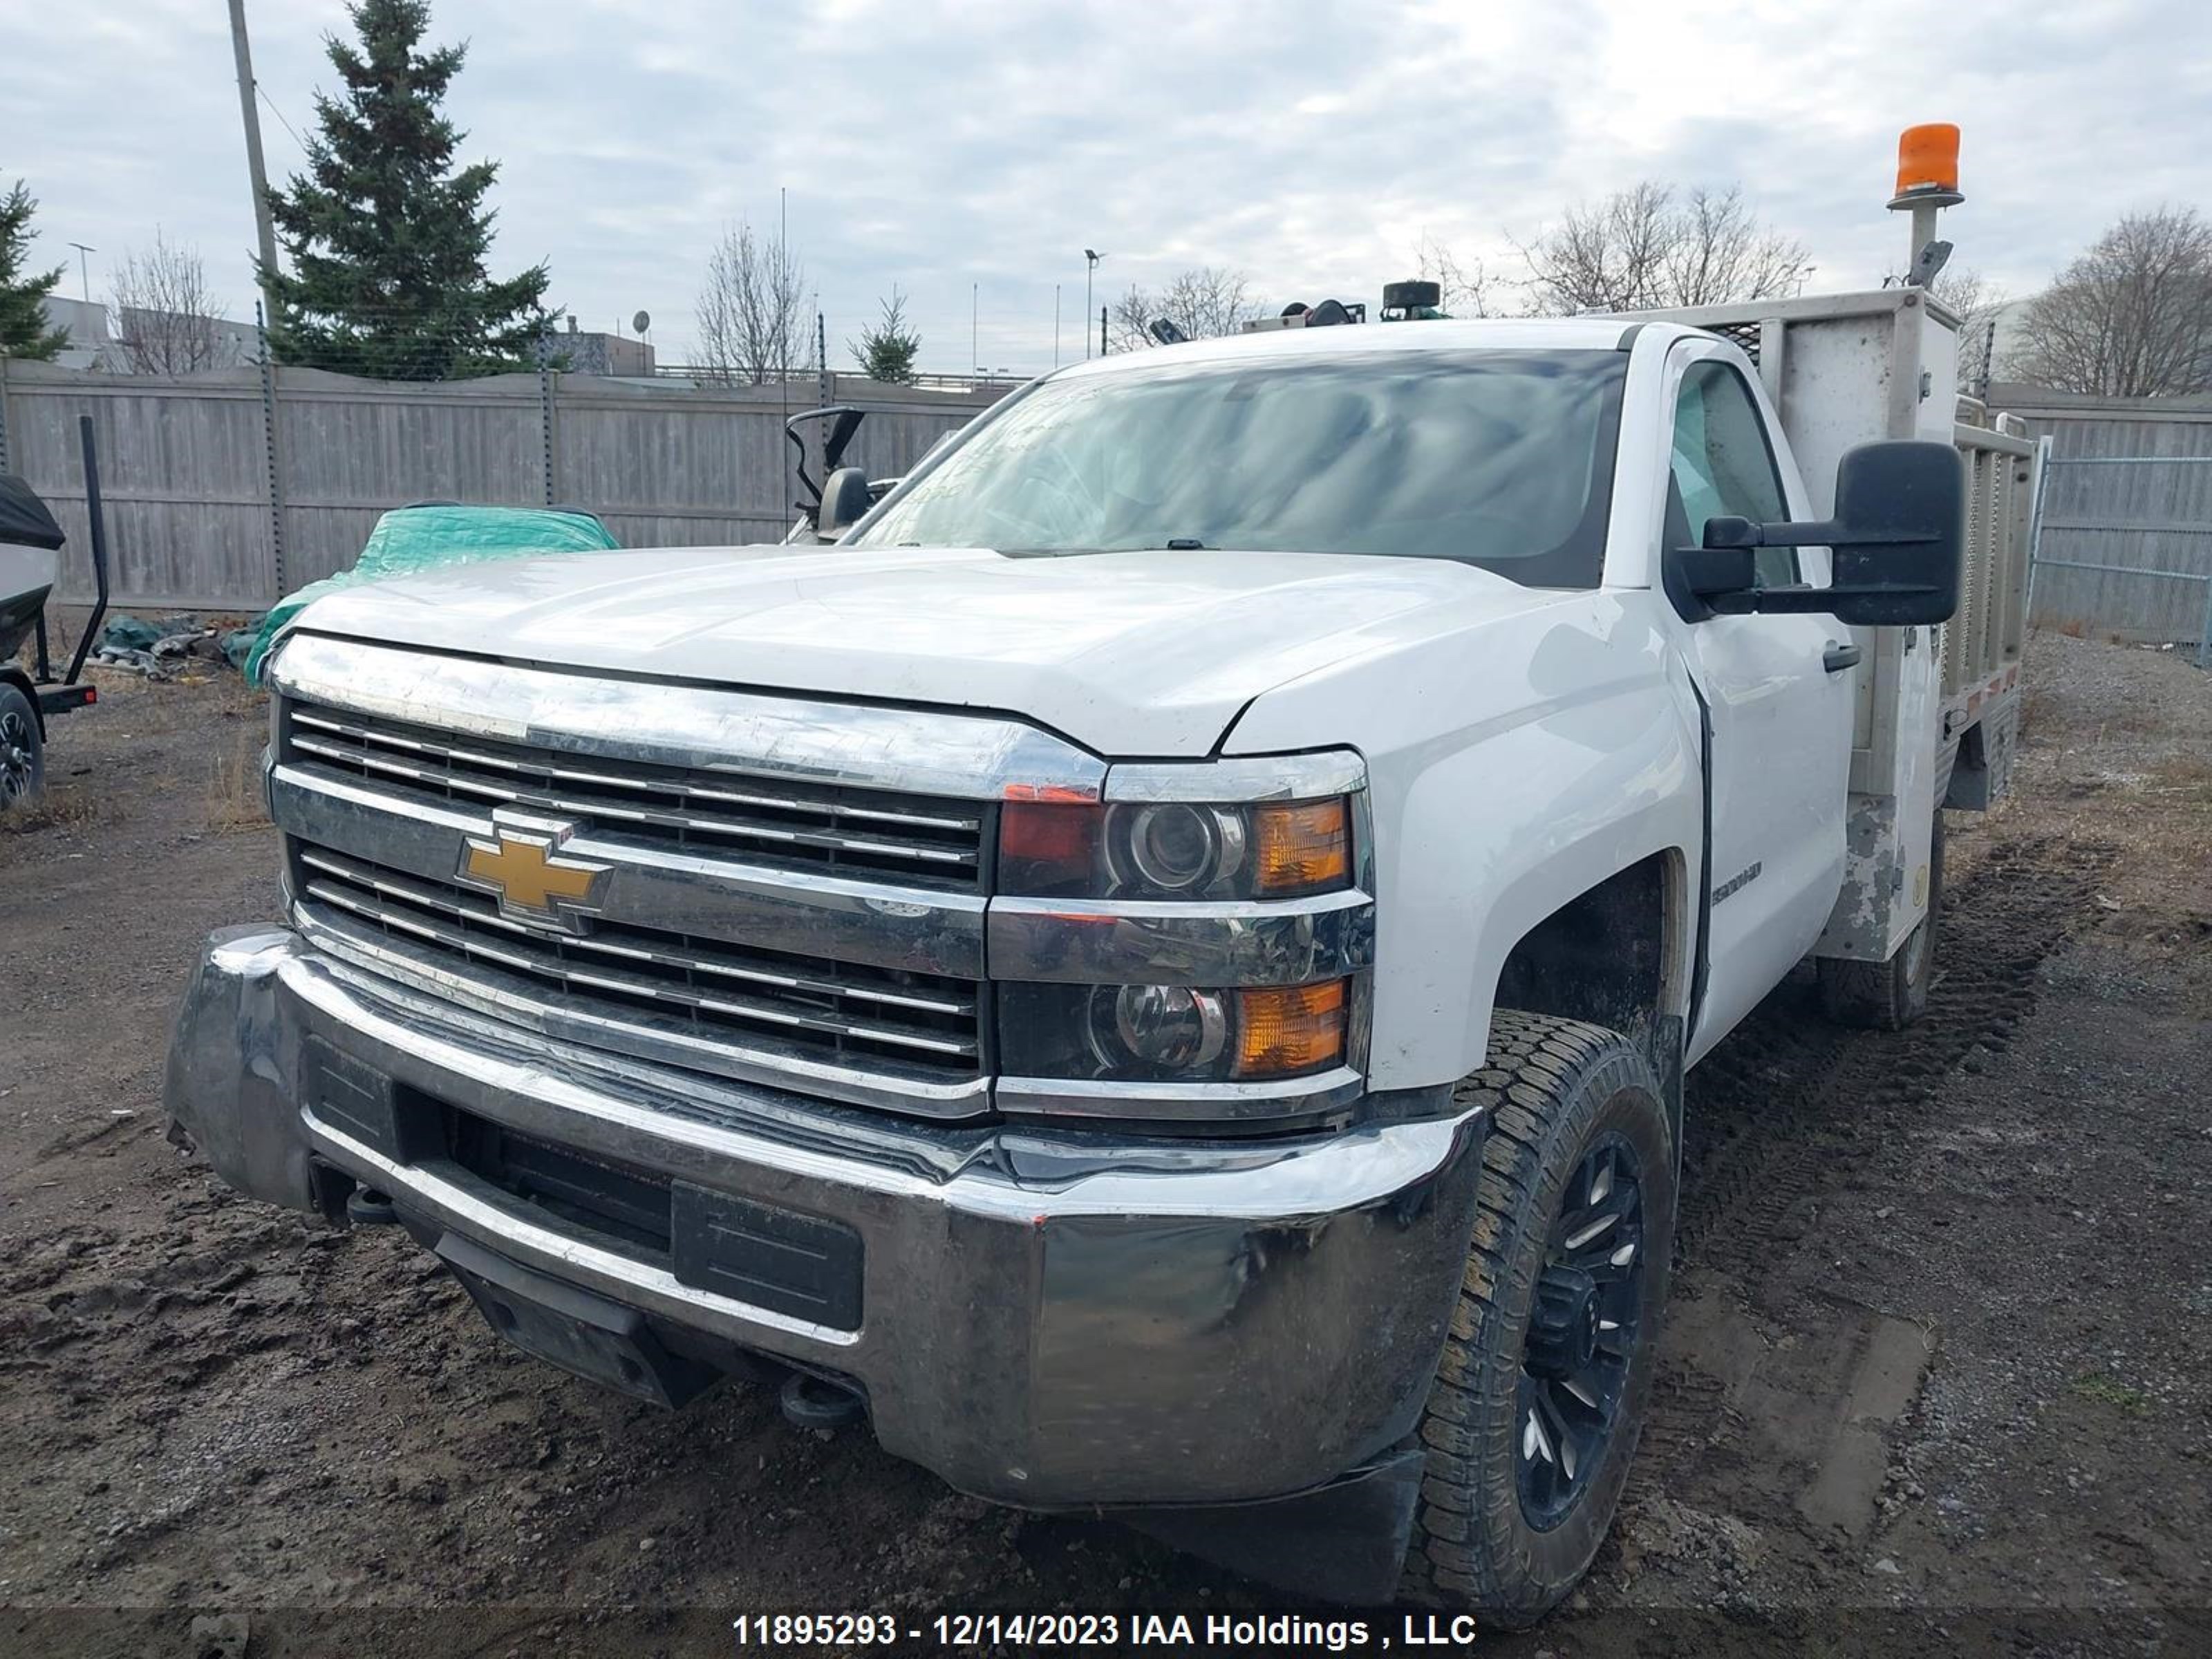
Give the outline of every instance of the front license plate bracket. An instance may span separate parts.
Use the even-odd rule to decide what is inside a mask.
[[[525,1266],[448,1230],[434,1247],[495,1329],[532,1356],[625,1394],[672,1409],[684,1405],[720,1378],[715,1368],[666,1349],[639,1311]]]

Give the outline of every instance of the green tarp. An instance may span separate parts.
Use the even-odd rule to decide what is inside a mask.
[[[314,599],[344,586],[449,566],[549,554],[616,550],[617,545],[598,520],[586,514],[550,509],[441,505],[396,508],[382,514],[355,564],[349,569],[302,588],[282,599],[264,620],[245,668],[249,683],[259,684],[262,665],[282,629]]]

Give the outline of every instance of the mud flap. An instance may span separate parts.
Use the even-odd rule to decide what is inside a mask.
[[[687,1402],[720,1378],[714,1368],[667,1351],[636,1310],[530,1269],[449,1231],[441,1235],[433,1250],[453,1272],[492,1327],[528,1353],[580,1376],[672,1410]]]
[[[1114,1518],[1139,1532],[1264,1584],[1326,1602],[1380,1607],[1394,1601],[1409,1543],[1425,1460],[1422,1446],[1413,1443],[1401,1446],[1328,1486],[1285,1498],[1231,1505],[1114,1512]]]

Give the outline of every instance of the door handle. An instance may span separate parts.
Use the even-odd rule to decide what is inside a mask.
[[[1839,672],[1856,665],[1862,661],[1862,648],[1855,643],[1842,643],[1830,641],[1825,649],[1823,661],[1824,670],[1830,674]]]

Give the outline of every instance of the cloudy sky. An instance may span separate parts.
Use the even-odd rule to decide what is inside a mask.
[[[1884,210],[1900,126],[1944,118],[1963,126],[1966,205],[1946,216],[1960,258],[2016,294],[2031,291],[2119,211],[2170,201],[2212,209],[2212,8],[2201,0],[2016,0],[1969,8],[1926,0],[1468,0],[1431,5],[927,0],[434,0],[433,40],[470,43],[452,102],[470,156],[498,158],[499,268],[550,261],[554,302],[600,329],[647,309],[663,360],[685,356],[699,273],[720,229],[740,218],[772,228],[786,187],[791,237],[827,312],[834,352],[894,282],[908,292],[927,369],[1048,367],[1059,284],[1062,354],[1080,356],[1085,246],[1105,252],[1097,300],[1199,264],[1241,268],[1266,301],[1367,297],[1412,268],[1425,237],[1509,280],[1523,270],[1516,252],[1567,204],[1646,179],[1742,186],[1762,214],[1810,247],[1816,289],[1872,285],[1898,255],[1905,230]],[[250,315],[252,218],[223,0],[0,0],[0,181],[23,175],[41,201],[40,257],[71,264],[64,293],[79,291],[74,240],[90,244],[94,298],[110,257],[163,230],[198,247],[233,313]],[[315,88],[332,82],[321,40],[346,23],[340,0],[246,0],[271,174],[295,168]],[[971,295],[981,341],[970,359]]]

